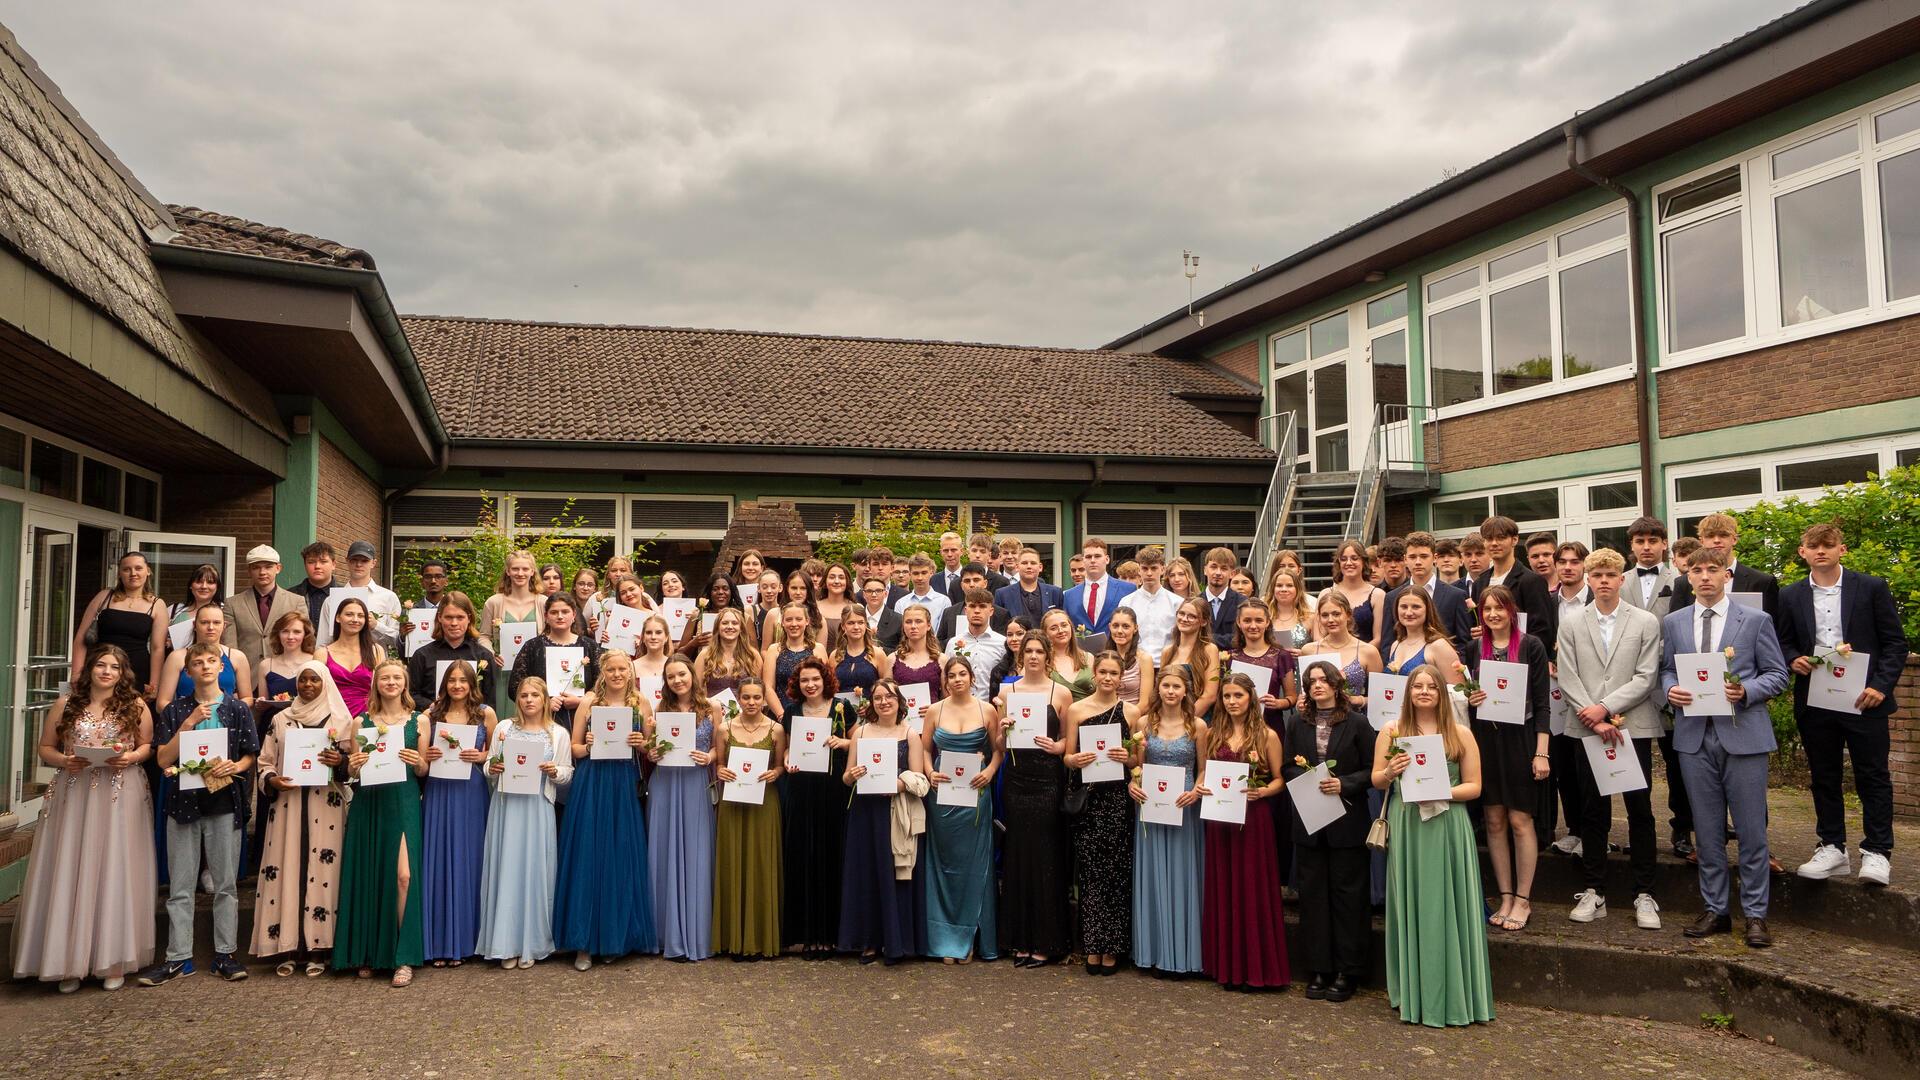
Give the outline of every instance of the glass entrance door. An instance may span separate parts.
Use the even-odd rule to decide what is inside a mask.
[[[14,807],[23,819],[35,813],[54,771],[41,762],[36,749],[47,724],[53,723],[52,706],[70,680],[75,612],[76,522],[37,514],[29,515],[23,570],[27,620],[21,636],[21,687],[16,693],[20,723],[14,725],[13,761],[18,764],[9,789],[15,794]]]

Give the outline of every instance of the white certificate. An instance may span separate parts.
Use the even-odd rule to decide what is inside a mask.
[[[1518,634],[1526,634],[1528,623],[1528,613],[1522,611],[1514,612],[1515,630]]]
[[[1042,693],[1011,693],[1007,697],[1008,717],[1012,722],[1008,740],[1009,749],[1037,749],[1037,738],[1046,734],[1049,702],[1049,695]]]
[[[504,767],[499,786],[502,793],[520,795],[537,795],[541,793],[542,777],[540,766],[546,759],[550,744],[529,739],[503,739],[499,745]]]
[[[447,671],[455,664],[464,661],[452,660],[440,660],[436,662],[434,695],[438,696],[443,686]]]
[[[926,683],[909,683],[901,685],[901,693],[906,705],[906,722],[911,732],[917,736],[924,732],[924,719],[923,710],[933,702],[931,688]]]
[[[110,747],[74,746],[71,751],[73,755],[78,756],[86,760],[91,768],[105,767],[107,761],[124,752]]]
[[[1122,725],[1118,723],[1082,724],[1077,731],[1077,752],[1089,752],[1095,754],[1095,760],[1082,769],[1082,782],[1091,783],[1122,781],[1126,774],[1126,766],[1108,758],[1108,750],[1123,748]]]
[[[720,710],[720,716],[723,722],[730,723],[741,715],[741,709],[737,696],[733,690],[729,688],[711,695],[709,699],[711,704]]]
[[[1644,789],[1648,786],[1631,739],[1623,738],[1618,744],[1610,745],[1600,738],[1590,736],[1581,739],[1588,762],[1592,770],[1598,795],[1605,797]]]
[[[1186,791],[1185,770],[1177,766],[1146,764],[1142,766],[1141,787],[1147,799],[1140,809],[1140,821],[1178,827],[1184,825],[1186,810],[1176,805],[1176,799]]]
[[[1296,814],[1306,832],[1311,836],[1343,816],[1346,810],[1343,798],[1338,794],[1329,795],[1321,791],[1319,785],[1332,775],[1323,761],[1286,783],[1286,787]]]
[[[727,768],[735,774],[736,779],[724,785],[723,801],[757,805],[764,804],[767,783],[760,778],[769,770],[770,750],[734,746],[729,748]]]
[[[1522,664],[1489,660],[1481,660],[1477,681],[1487,696],[1476,713],[1480,719],[1499,723],[1520,724],[1525,722],[1528,697],[1528,668]]]
[[[718,617],[717,613],[703,613],[700,618],[700,634],[712,635]]]
[[[1726,686],[1727,658],[1722,652],[1705,653],[1682,653],[1675,656],[1677,687],[1692,693],[1692,704],[1684,707],[1683,712],[1689,717],[1731,717],[1734,713],[1733,703],[1725,697]]]
[[[657,764],[664,767],[691,767],[695,765],[691,755],[696,748],[697,726],[695,714],[688,712],[664,712],[655,715],[657,739],[672,745],[672,749],[663,753]]]
[[[829,749],[827,744],[831,727],[831,718],[796,716],[791,719],[789,734],[789,757],[796,772],[829,773]]]
[[[636,681],[636,687],[642,697],[646,702],[650,711],[658,709],[664,694],[664,676],[637,676]]]
[[[1760,592],[1736,591],[1729,594],[1733,603],[1759,611],[1764,611],[1764,595]]]
[[[1296,658],[1296,677],[1304,698],[1305,693],[1305,674],[1314,663],[1323,662],[1331,664],[1336,671],[1344,673],[1344,667],[1338,654],[1317,653],[1301,655]]]
[[[864,738],[857,740],[856,751],[858,758],[857,763],[865,767],[866,773],[856,781],[856,793],[892,795],[896,792],[898,777],[897,762],[898,740],[885,738]]]
[[[970,785],[983,766],[983,755],[976,752],[964,752],[942,751],[939,756],[939,771],[948,776],[949,780],[937,788],[936,803],[942,806],[977,807],[981,793]]]
[[[736,591],[742,607],[749,607],[757,604],[759,597],[759,587],[757,583],[736,585]]]
[[[1257,706],[1259,697],[1267,694],[1272,685],[1274,669],[1243,660],[1230,661],[1230,673],[1243,674],[1252,682]]]
[[[668,624],[670,642],[676,642],[680,640],[692,616],[698,609],[698,601],[692,597],[660,599],[658,610]]]
[[[1826,663],[1814,668],[1809,678],[1807,700],[1807,706],[1857,715],[1861,712],[1856,702],[1865,687],[1870,668],[1871,655],[1855,651],[1850,657],[1831,656]]]
[[[223,727],[200,730],[186,730],[179,737],[179,763],[183,765],[208,760],[226,759],[228,752],[228,730]],[[206,785],[204,775],[182,771],[177,774],[179,791],[204,790]]]
[[[1371,672],[1368,679],[1367,702],[1367,717],[1373,729],[1377,731],[1398,721],[1404,708],[1407,689],[1408,677],[1384,672]]]
[[[169,626],[168,633],[169,644],[172,649],[184,649],[192,642],[194,616],[190,609]]]
[[[637,638],[644,625],[646,613],[640,610],[617,604],[607,604],[600,625],[599,643],[603,648],[624,652],[632,656],[637,650]]]
[[[1567,704],[1564,693],[1557,679],[1550,679],[1550,733],[1556,735],[1568,734],[1567,723],[1570,711]]]
[[[369,740],[371,745],[366,750],[368,757],[360,770],[359,782],[362,787],[377,786],[399,782],[406,778],[407,766],[400,760],[399,753],[404,744],[404,725],[390,726],[383,736],[376,727],[364,726],[357,730],[356,737]]]
[[[406,651],[410,655],[423,648],[432,641],[433,624],[438,610],[433,607],[418,607],[408,611],[407,620],[409,625],[405,643]]]
[[[633,756],[633,749],[626,740],[633,730],[634,714],[630,708],[618,706],[594,706],[591,710],[588,729],[594,734],[590,752],[590,760],[630,760]]]
[[[1409,803],[1450,800],[1452,786],[1447,767],[1443,737],[1437,734],[1424,736],[1402,736],[1398,741],[1411,760],[1399,779],[1402,800]]]
[[[1250,767],[1247,762],[1229,762],[1210,759],[1206,762],[1202,785],[1213,793],[1203,798],[1201,806],[1201,817],[1206,820],[1235,824],[1244,824],[1247,810],[1246,792]]]
[[[434,728],[431,746],[441,750],[443,756],[429,765],[429,776],[453,780],[468,780],[473,774],[474,764],[459,759],[460,751],[477,749],[481,729],[476,725],[449,724],[443,723]],[[449,736],[459,745],[450,745],[448,741]]]
[[[538,625],[533,621],[503,623],[498,626],[500,647],[498,653],[505,667],[511,668],[521,649],[538,634]]]
[[[583,694],[585,690],[585,650],[583,646],[560,646],[550,645],[545,649],[546,677],[550,696],[557,697],[570,694]]]

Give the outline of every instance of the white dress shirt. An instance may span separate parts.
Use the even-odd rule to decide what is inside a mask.
[[[968,634],[963,621],[963,630],[949,640],[948,655],[962,655],[973,671],[972,694],[981,701],[990,700],[992,688],[990,681],[994,670],[1007,653],[1007,637],[987,626],[978,637]]]
[[[1640,606],[1650,608],[1658,590],[1662,572],[1664,568],[1662,564],[1656,564],[1652,567],[1644,568],[1654,571],[1650,573],[1640,573],[1643,568],[1635,566],[1631,571],[1637,582],[1642,602]]]
[[[930,590],[927,594],[921,595],[911,592],[899,598],[894,605],[894,610],[903,616],[910,607],[917,605],[925,606],[931,618],[933,628],[938,626],[942,615],[952,603],[944,594]]]
[[[1696,601],[1693,626],[1696,651],[1703,652],[1707,651],[1701,630],[1704,612],[1711,610],[1714,614],[1712,651],[1724,650],[1727,627],[1727,617],[1731,604],[1730,594],[1723,594],[1719,602],[1709,608],[1700,607]]]
[[[1150,592],[1143,587],[1128,594],[1120,600],[1118,606],[1133,611],[1138,627],[1139,648],[1152,658],[1160,656],[1172,639],[1177,611],[1182,601],[1180,597],[1169,589],[1161,588]]]
[[[1592,609],[1595,623],[1601,639],[1603,656],[1610,656],[1613,632],[1617,624],[1619,609],[1617,605],[1613,613],[1609,614],[1602,613],[1596,604]]]
[[[1841,616],[1841,582],[1836,582],[1833,586],[1824,587],[1809,581],[1812,594],[1815,633],[1817,643],[1828,648],[1836,646],[1844,640]]]

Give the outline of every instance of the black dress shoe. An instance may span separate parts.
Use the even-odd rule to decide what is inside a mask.
[[[1695,846],[1691,840],[1683,836],[1675,836],[1672,843],[1672,851],[1678,858],[1687,859],[1693,857],[1696,851]]]
[[[1683,931],[1685,937],[1696,939],[1703,938],[1731,931],[1731,919],[1729,915],[1705,912],[1692,924]]]
[[[1328,981],[1324,974],[1316,972],[1312,975],[1303,995],[1310,1000],[1325,1000]]]
[[[1091,976],[1096,976],[1101,974],[1101,965],[1095,961],[1089,960],[1084,964],[1086,973]]]
[[[1326,988],[1325,999],[1331,1002],[1345,1002],[1353,996],[1356,988],[1352,979],[1344,972],[1336,975],[1331,985]]]
[[[1772,945],[1773,941],[1764,918],[1747,918],[1745,929],[1745,944],[1751,948],[1765,948]]]

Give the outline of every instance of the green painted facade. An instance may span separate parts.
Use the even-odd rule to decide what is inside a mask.
[[[14,663],[20,644],[22,599],[18,569],[21,565],[25,518],[24,507],[20,502],[0,499],[0,658],[0,715],[5,715],[6,723],[0,723],[0,783],[10,783],[15,765],[12,748],[12,732],[20,719],[14,709],[19,673]],[[11,895],[7,889],[0,887],[0,897]],[[11,803],[11,791],[1,802]]]

